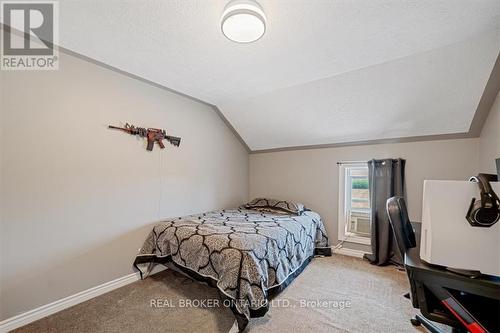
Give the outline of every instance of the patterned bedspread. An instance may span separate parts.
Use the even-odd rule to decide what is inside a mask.
[[[270,211],[242,209],[221,210],[169,220],[155,226],[147,238],[136,259],[135,264],[145,278],[149,272],[150,262],[159,262],[162,257],[172,261],[178,266],[194,273],[199,276],[213,280],[216,287],[234,303],[233,311],[245,316],[247,320],[252,317],[265,313],[268,306],[268,294],[272,289],[286,286],[307,264],[315,254],[331,255],[327,236],[320,215],[311,211],[306,211],[299,215],[293,215]]]

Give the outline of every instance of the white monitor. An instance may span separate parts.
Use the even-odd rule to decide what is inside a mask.
[[[448,181],[426,180],[424,184],[421,240],[420,255],[421,259],[429,263],[457,269],[476,270],[489,275],[500,276],[500,221],[490,227],[472,227],[467,220],[466,215],[472,198],[480,199],[478,184],[466,181]],[[492,189],[500,195],[500,182],[492,182]]]

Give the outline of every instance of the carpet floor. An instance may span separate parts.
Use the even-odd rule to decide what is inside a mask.
[[[393,266],[376,267],[360,259],[338,255],[330,257],[317,258],[280,294],[275,298],[269,311],[264,317],[252,319],[246,331],[250,333],[263,332],[377,332],[424,332],[423,328],[414,328],[408,320],[417,312],[403,295],[409,290],[406,274]],[[219,299],[217,290],[191,280],[172,270],[167,270],[140,281],[136,282],[72,307],[13,331],[17,333],[52,332],[62,333],[85,332],[205,332],[228,332],[235,321],[232,313]]]

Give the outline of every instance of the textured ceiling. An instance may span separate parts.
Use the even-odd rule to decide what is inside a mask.
[[[62,46],[115,67],[216,105],[252,149],[260,149],[422,135],[451,133],[467,131],[500,48],[500,1],[420,0],[411,1],[347,0],[278,0],[260,1],[268,18],[267,32],[263,38],[252,44],[238,44],[228,41],[220,32],[219,19],[226,1],[207,0],[102,1],[60,1],[60,33]]]

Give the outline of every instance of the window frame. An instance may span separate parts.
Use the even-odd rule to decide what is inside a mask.
[[[353,168],[368,168],[366,163],[358,162],[360,163],[345,163],[339,165],[339,196],[338,219],[338,240],[347,242],[367,245],[371,245],[371,237],[360,236],[352,232],[347,232],[347,226],[350,221],[346,203],[346,199],[348,194],[350,195],[350,187],[348,190],[346,187],[346,183],[348,180],[348,175],[347,171]]]

